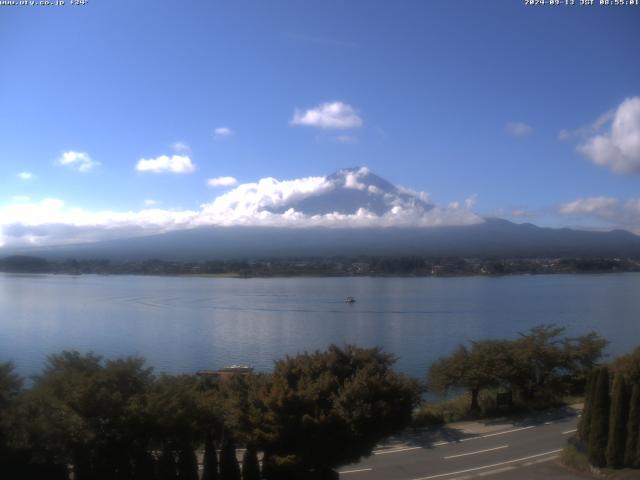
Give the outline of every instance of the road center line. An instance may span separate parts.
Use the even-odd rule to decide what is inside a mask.
[[[458,441],[462,442],[484,438],[492,437],[525,430],[533,428],[535,428],[535,426],[526,426],[528,427],[523,427],[495,433],[487,434],[476,437],[465,438]]]
[[[562,432],[562,435],[564,435],[576,432],[577,430],[578,429],[574,429],[570,430]]]
[[[428,480],[453,475],[459,474],[496,467],[513,463],[529,460],[534,458],[541,457],[547,455],[551,455],[562,451],[562,449],[558,449],[556,450],[550,451],[525,457],[520,458],[498,463],[452,472],[440,474],[412,479],[413,480]]]
[[[516,467],[512,466],[507,466],[499,469],[487,471],[488,472],[483,472],[478,474],[479,477],[490,475],[492,475],[516,469]]]
[[[361,472],[370,471],[373,469],[371,468],[366,468],[362,469],[359,469],[343,471],[339,471],[338,473],[341,474],[345,474],[356,473]]]
[[[413,450],[420,449],[423,447],[406,447],[408,448],[393,449],[395,450],[380,451],[374,452],[373,451],[374,455],[378,455],[396,453]]]
[[[465,453],[442,457],[445,459],[449,459],[461,457],[465,456],[478,454],[492,451],[508,448],[509,445],[503,445],[496,447],[482,450],[478,451]]]
[[[523,467],[525,467],[533,465],[550,461],[551,461],[556,459],[560,457],[556,455],[553,456],[530,461],[522,464]]]

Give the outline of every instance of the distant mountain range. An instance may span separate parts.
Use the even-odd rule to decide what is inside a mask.
[[[24,250],[17,252],[52,259],[75,258],[79,259],[102,258],[117,261],[157,258],[165,260],[197,260],[243,258],[352,256],[357,255],[388,256],[414,255],[439,257],[446,256],[510,258],[515,257],[617,257],[640,256],[640,237],[622,230],[604,232],[543,228],[530,224],[516,224],[502,219],[487,219],[482,223],[464,226],[420,228],[361,228],[339,229],[328,228],[218,227],[207,227],[178,231],[157,235],[84,244]]]
[[[640,257],[640,237],[627,231],[617,230],[607,232],[544,228],[527,223],[519,224],[496,218],[483,219],[465,210],[463,225],[451,226],[423,226],[419,222],[438,211],[425,194],[397,187],[364,168],[343,169],[329,176],[306,179],[307,184],[292,193],[258,200],[260,208],[256,213],[279,214],[294,211],[304,219],[319,218],[325,222],[335,216],[340,218],[341,224],[314,226],[307,221],[306,226],[211,226],[178,230],[155,235],[62,246],[0,250],[0,256],[19,253],[57,260],[69,258],[83,259],[96,258],[118,261],[140,260],[154,258],[165,260],[193,260],[283,257],[374,256],[447,256],[508,258],[517,257]],[[344,226],[345,219],[357,218],[363,210],[379,222],[356,227]],[[401,212],[405,221],[399,224],[393,222],[396,212]],[[385,222],[390,218],[389,227]]]

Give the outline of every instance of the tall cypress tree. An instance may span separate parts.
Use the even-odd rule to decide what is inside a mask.
[[[210,435],[209,435],[205,441],[205,448],[203,464],[203,471],[202,480],[219,480],[218,467],[218,461],[216,449],[216,445]]]
[[[263,452],[262,465],[261,474],[263,479],[270,480],[277,480],[277,471],[274,464],[274,460],[272,455],[267,452]]]
[[[257,454],[256,448],[248,445],[243,456],[242,479],[245,480],[260,480],[260,472],[258,459]]]
[[[198,480],[198,470],[197,459],[193,448],[185,445],[179,452],[178,463],[178,480]]]
[[[220,460],[220,476],[221,480],[241,480],[241,475],[239,465],[236,456],[235,444],[228,434],[223,442]]]
[[[158,475],[161,480],[177,480],[177,475],[176,464],[174,454],[169,447],[164,447],[159,458],[158,463]]]
[[[135,449],[133,452],[133,478],[137,480],[156,480],[156,463],[153,456],[145,449]]]
[[[597,384],[596,379],[598,370],[592,370],[589,375],[585,392],[585,400],[578,430],[579,439],[586,445],[588,445],[591,419],[591,408],[594,401],[595,392],[595,388]]]
[[[627,432],[626,433],[629,410],[628,388],[623,374],[619,373],[615,375],[613,384],[609,422],[609,435],[606,455],[607,465],[612,468],[620,468],[624,465],[625,447]]]
[[[609,393],[609,373],[607,367],[601,367],[598,372],[593,402],[591,406],[591,417],[588,450],[588,458],[591,464],[597,467],[606,467],[606,453],[608,440],[610,400]]]
[[[631,396],[628,420],[627,425],[627,439],[624,458],[624,465],[627,467],[636,468],[640,467],[640,384],[637,383],[633,385]]]

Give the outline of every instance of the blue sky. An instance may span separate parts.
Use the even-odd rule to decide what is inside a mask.
[[[141,223],[165,229],[183,226],[184,215],[195,214],[223,194],[241,195],[240,186],[269,177],[285,180],[324,176],[342,168],[363,165],[392,182],[429,195],[434,204],[447,205],[475,196],[472,212],[543,224],[640,230],[640,63],[636,49],[640,42],[640,7],[525,6],[521,1],[462,2],[392,1],[152,1],[90,0],[85,6],[0,6],[0,128],[0,240],[0,244],[54,242],[61,239],[15,226],[66,224],[77,226]],[[212,188],[206,181],[221,176],[231,178]],[[297,188],[297,184],[274,184],[269,190]]]

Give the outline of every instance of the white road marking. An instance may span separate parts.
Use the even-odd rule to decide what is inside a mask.
[[[361,469],[342,471],[337,472],[340,474],[345,474],[356,473],[361,472],[370,471],[373,469],[371,468],[363,468],[365,469]]]
[[[559,453],[563,449],[559,449],[551,451],[520,458],[498,463],[494,464],[477,467],[458,471],[440,474],[412,479],[413,480],[428,480],[453,475],[466,473],[474,471],[481,470],[524,461],[552,454]]]
[[[460,442],[462,442],[484,438],[492,437],[525,430],[533,428],[535,428],[535,426],[526,426],[528,427],[523,427],[505,431],[489,434],[482,435],[477,437],[473,437],[461,439]]]
[[[529,462],[523,463],[522,466],[525,467],[533,465],[550,461],[559,458],[558,454],[550,457],[531,461]]]
[[[570,430],[562,432],[562,435],[573,433],[577,431],[577,429],[573,429],[571,430]]]
[[[485,472],[480,473],[477,475],[478,477],[496,474],[516,469],[516,467],[512,466],[508,466],[500,469],[493,470]]]
[[[421,447],[409,447],[405,448],[396,449],[392,450],[382,451],[373,452],[374,454],[375,455],[388,454],[401,452],[419,449],[423,448]]]
[[[508,445],[504,445],[496,447],[482,450],[478,451],[465,453],[454,455],[443,457],[445,459],[449,459],[461,457],[465,456],[478,454],[492,451],[508,448]]]
[[[431,444],[435,447],[458,443],[501,435],[512,433],[529,429],[535,428],[535,424],[531,426],[524,427],[488,434],[473,437],[463,438],[458,440],[448,441],[442,441]],[[413,447],[409,448],[406,448],[390,450],[381,450],[373,451],[373,454],[390,453],[400,452],[414,449],[422,447]],[[549,425],[554,424],[554,422],[545,422],[544,425]],[[571,430],[573,431],[564,432],[562,434],[571,433],[577,430]]]

